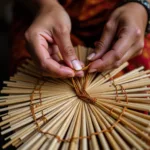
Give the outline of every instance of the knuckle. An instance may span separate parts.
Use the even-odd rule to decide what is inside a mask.
[[[27,31],[25,33],[25,38],[28,42],[30,38],[30,33],[31,32]]]
[[[119,51],[114,51],[114,55],[116,60],[120,60],[123,56],[123,54]]]
[[[100,65],[101,63],[100,68],[99,66],[97,70],[100,72],[106,69],[108,65],[105,63],[103,59],[101,60],[99,60]]]
[[[105,26],[105,30],[107,31],[111,31],[113,28],[113,21],[108,21]]]
[[[39,65],[40,69],[44,71],[47,69],[46,63],[44,62],[40,62]]]
[[[138,51],[137,56],[141,55],[143,52],[142,48],[140,51],[139,49],[139,53]]]
[[[138,45],[139,45],[138,48],[139,46],[139,50],[140,50],[144,48],[144,41],[140,41]]]
[[[31,41],[34,37],[38,36],[38,31],[31,31],[30,29],[26,31],[25,34],[25,38],[27,41]]]
[[[140,37],[141,37],[142,33],[140,29],[138,28],[137,27],[134,31],[134,33],[137,38]]]
[[[120,62],[116,62],[114,65],[114,68],[117,68],[121,66],[122,62],[118,61]]]
[[[141,29],[137,28],[134,28],[132,32],[133,32],[133,33],[136,38],[140,38],[142,35]]]
[[[104,42],[100,40],[101,41],[96,41],[95,44],[94,44],[97,49],[101,49],[101,48],[105,47],[105,46]]]
[[[59,34],[64,35],[68,34],[70,31],[69,27],[67,26],[61,25],[59,25],[55,27],[54,30],[55,32]]]
[[[63,53],[65,53],[63,54],[67,56],[71,56],[75,55],[74,48],[71,46],[66,46],[64,49]]]
[[[59,77],[63,77],[63,73],[62,75],[61,71],[56,71],[55,74],[55,76]]]
[[[118,33],[118,37],[121,38],[128,35],[129,34],[128,30],[130,29],[126,26],[125,26],[121,28]]]

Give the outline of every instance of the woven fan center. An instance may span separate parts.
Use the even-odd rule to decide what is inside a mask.
[[[78,80],[72,79],[72,83],[76,94],[78,98],[84,101],[84,102],[91,103],[95,103],[96,102],[96,98],[91,97],[87,92],[85,89],[86,85],[85,87],[86,84],[84,83],[82,86],[81,84],[79,85],[77,81]]]

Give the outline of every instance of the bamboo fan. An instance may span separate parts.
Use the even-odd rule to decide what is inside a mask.
[[[84,78],[62,79],[55,79],[48,77],[43,77],[36,66],[32,61],[27,60],[27,62],[18,68],[18,72],[12,77],[10,77],[10,81],[4,82],[7,86],[2,89],[1,93],[9,95],[7,96],[0,96],[0,111],[2,122],[0,122],[1,132],[2,135],[8,135],[5,139],[7,141],[3,148],[13,145],[20,150],[55,150],[59,149],[64,150],[97,150],[101,149],[106,150],[128,150],[132,149],[141,150],[146,150],[150,149],[150,116],[143,113],[145,111],[149,112],[150,108],[150,77],[150,70],[144,71],[143,67],[138,68],[117,78],[114,78],[118,73],[126,67],[128,63],[123,64],[119,68],[101,73],[86,74]],[[86,59],[87,55],[91,53],[92,49],[79,46],[75,48],[79,59],[83,61],[87,65]]]

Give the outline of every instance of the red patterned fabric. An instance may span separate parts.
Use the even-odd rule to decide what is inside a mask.
[[[118,0],[65,0],[59,0],[59,1],[64,7],[69,14],[72,22],[72,29],[71,38],[74,45],[82,45],[89,46],[93,47],[93,43],[100,38],[104,25],[108,19],[108,18],[117,5],[120,1]],[[15,15],[13,27],[13,33],[12,31],[13,37],[12,58],[12,64],[11,62],[12,70],[14,70],[15,66],[21,61],[30,56],[26,50],[25,45],[24,33],[25,31],[31,23],[34,17],[31,17],[25,8],[22,9],[20,5],[19,8],[18,6],[19,10],[17,13],[17,7],[16,5],[15,11]],[[131,70],[139,66],[144,65],[146,69],[150,69],[150,34],[145,37],[145,45],[144,49],[143,54],[131,60],[130,59],[130,64],[127,70]]]

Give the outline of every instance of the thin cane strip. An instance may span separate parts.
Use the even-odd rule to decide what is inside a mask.
[[[150,84],[150,80],[146,79],[140,79],[142,80],[135,81],[128,83],[122,84],[122,86],[126,89],[130,89],[144,87],[149,85]],[[97,93],[99,88],[99,92],[103,92],[107,91],[105,92],[112,91],[115,89],[112,85],[111,82],[106,82],[108,83],[104,83],[103,86],[98,86],[98,88],[93,91],[93,89],[90,89],[90,93],[93,92],[93,93]],[[118,83],[115,82],[117,86]],[[121,88],[118,88],[119,91]]]
[[[135,127],[130,123],[126,121],[124,117],[120,117],[120,122],[126,125],[134,131],[139,135],[144,138],[144,139],[149,141],[150,139],[150,138],[147,134],[142,132],[142,131]],[[109,113],[109,110],[107,108],[100,104],[99,107],[106,112]],[[119,115],[113,112],[110,114],[115,118],[119,116]]]
[[[57,134],[56,132],[54,133],[52,134],[56,134],[56,137],[59,137],[61,140],[62,135],[63,137],[63,131],[64,133],[66,129],[67,131],[67,126],[65,125],[69,125],[69,121],[73,120],[70,118],[72,118],[75,111],[76,106],[74,109],[72,109],[71,113],[68,115],[66,120],[64,124],[63,122],[61,125],[60,123],[60,121],[55,124],[56,125],[52,127],[48,132],[48,133],[52,133],[54,131],[55,131],[59,130]],[[43,140],[39,139],[37,144],[33,147],[32,146],[32,150],[37,150],[43,142]],[[56,149],[55,144],[56,143],[57,143],[59,139],[54,138],[51,143],[50,149],[51,148],[52,149]],[[57,124],[60,124],[59,127],[56,126],[58,125]],[[63,127],[66,126],[66,128]],[[44,133],[43,130],[42,133]],[[47,134],[49,135],[51,134]],[[44,135],[43,137],[45,137]],[[59,145],[58,143],[57,145]],[[59,129],[60,128],[60,131]]]
[[[37,125],[37,128],[39,132],[46,134],[46,132],[43,132],[40,128],[40,127],[37,122],[34,110],[34,107],[32,107],[31,108],[32,115],[36,125]],[[49,133],[49,135],[55,136],[57,137],[59,136],[55,135]],[[32,106],[32,97],[31,99],[31,106]],[[42,115],[43,117],[43,113],[42,111]]]
[[[0,124],[1,126],[7,123],[17,119],[21,119],[21,120],[29,116],[30,116],[31,112],[30,111],[26,111],[28,112],[25,112],[21,114],[19,114],[2,122]],[[35,108],[35,111],[36,113],[40,111],[44,108],[48,108],[48,107],[52,106],[51,109],[53,106],[51,104],[49,105],[47,105],[43,107],[42,105],[40,108]],[[71,99],[73,100],[76,98]],[[55,101],[52,102],[55,103]],[[60,98],[60,100],[61,100],[61,99]]]
[[[130,93],[141,92],[149,91],[150,89],[149,87],[143,87],[145,88],[140,88],[130,89],[126,90],[126,93]],[[110,91],[112,92],[103,92],[100,94],[107,95],[115,94],[115,91]],[[122,92],[122,90],[118,90],[118,94]]]
[[[85,105],[87,104],[83,104],[82,109],[82,117],[81,126],[81,130],[80,135],[83,136],[87,136],[87,120],[85,110]],[[87,150],[88,148],[88,141],[86,138],[80,141],[80,150]]]
[[[55,106],[60,105],[61,105],[61,103],[59,104],[57,103],[62,101],[63,103],[63,100],[67,99],[65,97],[65,99],[61,99],[56,101],[57,102],[53,101],[49,101],[51,102],[47,101],[47,102],[49,102],[44,105],[40,106],[41,109],[42,106],[42,109],[46,109],[50,107],[51,108],[54,106],[52,105],[57,105]],[[27,111],[30,109],[27,109],[26,113],[29,112],[30,114],[30,111]],[[22,114],[18,114],[18,118],[20,115]],[[39,108],[36,108],[38,112],[38,110]],[[9,119],[8,117],[7,119]],[[73,97],[73,99],[74,99],[74,98]],[[71,100],[71,99],[70,98],[70,100]],[[67,100],[66,101],[67,103]],[[41,110],[39,110],[39,111],[40,111]],[[25,113],[25,112],[24,111],[24,113]],[[14,115],[14,117],[15,117],[15,116]],[[26,117],[26,116],[25,115],[25,117]]]
[[[143,67],[140,67],[138,71],[138,69],[133,70],[133,73],[132,71],[123,75],[124,76],[119,77],[115,79],[115,82],[119,83],[122,82],[126,82],[130,80],[134,80],[136,78],[140,78],[138,77],[147,75],[147,72],[140,69],[141,68]]]
[[[94,129],[92,121],[90,117],[90,114],[88,110],[88,105],[85,105],[85,111],[87,115],[86,114],[87,120],[87,125],[89,128],[89,135],[91,135],[91,133],[94,133],[95,132]],[[93,148],[94,149],[99,149],[98,143],[96,139],[96,136],[93,135],[94,136],[90,136],[91,149]]]
[[[117,103],[119,102],[114,102],[110,100],[107,100],[107,102],[113,105],[115,105],[123,107],[127,107],[131,109],[142,111],[148,111],[149,112],[150,111],[150,107],[149,106],[145,104],[146,105],[143,104],[138,103],[140,104],[137,103],[136,104],[134,103],[130,103],[129,101],[128,105],[126,102]],[[107,103],[105,102],[101,100],[102,101],[97,101],[98,104],[103,103]]]
[[[59,112],[61,115],[58,115],[60,116],[56,118],[58,119],[64,115],[71,107],[70,105],[69,107],[65,108],[65,106],[62,110],[60,107],[61,111],[62,112],[64,110],[66,110],[62,113],[61,114],[60,112],[60,110],[54,112],[46,116],[48,121],[51,117],[52,119],[53,117],[54,116]],[[27,134],[29,134],[35,130],[37,128],[35,124],[33,124],[33,125],[28,127],[27,125],[27,129],[29,129],[26,131],[30,132]],[[47,130],[48,129],[45,129],[50,127],[50,123],[52,125],[52,122],[54,120],[55,122],[53,122],[53,125],[57,120],[55,119],[56,120],[53,119],[53,120],[52,120],[45,125],[48,126],[43,130]],[[19,133],[20,134],[16,134],[11,138],[14,139],[19,137],[17,136],[22,136],[24,132],[24,130]],[[38,125],[40,126],[44,124],[44,122],[42,121],[38,121]],[[23,137],[24,139],[24,136]]]
[[[53,140],[50,146],[49,145],[49,150],[52,149],[57,149],[58,147],[58,146],[57,142],[60,141],[60,142],[64,140],[61,140],[62,139],[64,138],[65,133],[67,130],[72,120],[72,118],[76,109],[75,109],[73,110],[72,111],[67,118],[64,124],[63,124],[61,128],[57,134],[58,137],[59,135],[60,139],[60,140],[57,140],[55,137]],[[81,102],[80,102],[78,107],[81,109],[80,106],[81,108]]]
[[[37,78],[29,75],[27,75],[23,73],[17,73],[17,75],[16,73],[14,77],[10,77],[10,81],[20,81],[25,82],[34,83],[34,85],[37,81]]]
[[[134,145],[140,145],[140,147],[142,147],[145,150],[146,149],[148,150],[149,149],[149,145],[144,142],[141,140],[142,139],[137,137],[137,135],[134,135],[131,131],[126,129],[126,128],[123,128],[124,132],[126,132],[129,136],[128,136],[128,140],[130,136],[131,140],[134,140],[135,141],[135,144],[133,145],[132,147],[137,147],[137,146],[134,146]],[[139,146],[138,147],[139,147]]]
[[[144,75],[133,79],[122,82],[117,83],[119,84],[123,84],[131,82],[142,79],[146,78],[147,80],[150,76],[150,74],[146,75]]]
[[[118,68],[110,72],[107,72],[109,73],[104,76],[107,78],[101,78],[103,79],[98,81],[100,82],[96,82],[98,83],[93,86],[97,85],[98,86],[104,83],[110,79],[110,77],[113,77],[123,69],[129,64],[127,63],[125,63]],[[91,89],[91,86],[90,87]]]
[[[138,94],[133,93],[132,94],[128,94],[128,97],[136,97],[134,98],[138,97],[142,97],[140,98],[145,97],[150,97],[150,94],[144,93],[136,93]],[[121,94],[118,94],[118,97],[122,97],[126,94],[119,93]],[[115,95],[107,95],[107,97],[115,97]],[[119,84],[117,87],[120,86]],[[123,91],[124,91],[124,90],[123,89]],[[102,94],[102,96],[103,96],[103,95]]]
[[[9,110],[10,113],[7,115],[3,117],[2,116],[2,120],[4,120],[9,119],[9,118],[14,116],[17,115],[18,115],[18,111],[22,112],[22,113],[26,112],[30,110],[30,107],[28,106],[29,107],[20,108],[16,110],[17,109],[15,109],[11,111],[10,112],[10,107],[2,110],[6,110],[4,111]],[[68,98],[66,97],[66,95],[63,99],[63,96],[62,99],[55,101],[52,100],[56,100],[54,99],[58,97],[52,98],[51,99],[49,98],[42,99],[43,101],[44,99],[43,104],[42,106],[46,106],[46,107],[43,107],[43,109],[47,109],[46,108],[48,105],[50,107],[54,105],[57,105],[59,102],[61,105],[61,101],[65,100],[66,99]],[[41,101],[39,100],[37,101],[33,101],[32,103],[36,105],[39,104],[37,103]],[[69,98],[72,99],[73,97],[67,97]],[[30,105],[29,101],[28,104],[29,106]],[[67,102],[68,100],[65,101]]]
[[[120,123],[118,122],[117,124],[113,123],[115,124],[110,124],[107,119],[108,118],[105,118],[103,111],[100,110],[101,114],[100,112],[101,116],[101,118],[106,126],[107,128],[111,128],[111,126],[115,125],[113,129],[112,128],[111,133],[116,142],[118,143],[120,148],[125,150],[129,149],[129,148],[126,143],[120,135],[116,132],[115,127]]]
[[[28,117],[28,118],[23,119],[18,122],[18,120],[15,124],[11,124],[11,128],[10,128],[6,130],[1,132],[1,134],[5,134],[11,131],[13,131],[13,130],[18,128],[29,123],[33,121],[33,118],[32,117]],[[48,118],[46,117],[47,115],[47,114],[60,107],[60,106],[64,106],[64,108],[67,103],[69,105],[70,102],[66,103],[65,101],[63,102],[58,105],[48,108],[45,110],[43,110],[43,114],[46,115],[45,117]],[[36,118],[38,119],[42,117],[42,116],[41,112],[39,112],[35,114]]]
[[[130,119],[126,118],[127,120],[128,121],[136,127],[146,133],[150,134],[150,126],[146,126],[146,127],[141,124],[138,123]]]
[[[119,81],[120,80],[121,81],[128,80],[135,77],[135,76],[139,76],[139,72],[143,70],[145,68],[142,66],[140,67],[135,69],[127,73],[126,73],[119,77],[115,79],[115,81]]]
[[[95,132],[90,134],[89,136],[85,137],[72,137],[72,141],[74,139],[80,139],[87,138],[91,138],[92,135],[98,135],[100,133],[104,132],[108,132],[112,130],[119,121],[120,123],[120,118],[121,118],[126,108],[124,106],[124,108],[118,119],[115,123],[114,125],[107,129],[99,132]],[[67,141],[68,141],[68,140],[67,139]]]
[[[19,139],[16,141],[15,141],[12,145],[16,147],[20,145],[21,145],[22,141]]]
[[[128,97],[128,102],[137,103],[141,103],[149,105],[150,103],[148,98],[142,98]],[[112,97],[108,96],[104,95],[106,96],[99,96],[97,97],[97,101],[105,101],[106,102],[110,100],[112,101],[116,101],[116,97],[114,96]],[[126,101],[125,97],[119,97],[121,103],[121,101]],[[96,94],[92,95],[95,96],[95,95]]]
[[[133,121],[145,126],[149,126],[150,124],[150,120],[145,119],[142,117],[132,114],[128,112],[128,108],[124,113],[124,115],[125,117],[130,119],[133,120]],[[117,113],[121,113],[122,110],[123,109],[117,106],[115,108],[115,105],[108,104],[104,104],[102,105],[111,110],[113,107],[113,111]]]
[[[145,119],[146,119],[150,120],[150,116],[142,113],[131,110],[128,109],[127,111],[132,114],[135,115],[136,115]]]
[[[132,139],[130,137],[127,133],[122,130],[122,128],[124,128],[121,124],[117,124],[115,127],[119,133],[120,133],[122,137],[126,139],[130,144],[134,146],[138,149],[143,149],[140,147],[141,146],[137,144],[136,141],[135,141]],[[114,124],[115,120],[106,113],[103,111],[99,110],[104,116],[111,124]],[[123,147],[125,148],[125,150],[130,148],[128,147]]]
[[[103,149],[108,150],[110,150],[108,143],[104,135],[104,133],[99,134],[97,135],[99,139],[99,141]],[[92,113],[93,111],[92,105],[89,105],[90,109],[89,109],[92,120],[95,128],[97,132],[101,131],[101,129],[95,116],[94,117],[94,113]]]
[[[29,75],[39,78],[42,76],[39,74],[35,74],[35,73],[28,70],[24,68],[20,67],[19,66],[17,70],[25,74]]]
[[[34,67],[28,64],[22,64],[22,66],[21,67],[35,74],[41,75],[41,74],[38,69],[37,69]]]
[[[120,99],[118,97],[118,90],[117,85],[116,85],[114,80],[113,77],[112,78],[109,72],[110,79],[113,83],[111,84],[115,87],[116,93],[116,98],[115,96],[116,102],[120,102]]]
[[[50,145],[52,138],[47,138],[45,142],[41,145],[40,150],[47,150],[49,145]]]
[[[74,117],[69,128],[66,136],[65,139],[71,139],[73,135],[75,127],[77,120],[78,114],[79,116],[80,109],[76,109],[76,111],[74,115]],[[64,142],[62,146],[62,149],[65,150],[65,149],[69,149],[70,142]],[[80,106],[81,108],[81,105]],[[84,119],[84,118],[83,117],[83,119]],[[83,129],[83,128],[82,127],[82,129]],[[85,138],[85,140],[86,140],[86,139]],[[73,142],[73,141],[72,140],[72,142]]]
[[[22,83],[19,83],[15,82],[17,83],[13,82],[6,81],[2,83],[5,84],[9,87],[13,87],[24,88],[30,88],[28,89],[32,88],[30,89],[34,88],[34,84],[29,83],[25,83],[25,82],[21,84]]]
[[[79,143],[78,145],[79,141],[79,138],[78,137],[80,136],[80,132],[81,120],[81,116],[82,118],[81,113],[81,109],[83,104],[81,102],[81,108],[80,106],[79,111],[75,125],[74,131],[72,135],[71,139],[67,139],[71,141],[70,146],[69,145],[70,149],[74,149],[75,150],[79,148]]]
[[[106,132],[104,131],[108,131],[106,126],[105,125],[102,121],[99,115],[101,114],[97,113],[96,108],[93,108],[93,112],[98,121],[99,124],[101,128],[102,128],[101,133],[104,133],[106,137],[108,142],[109,142],[110,146],[110,149],[113,149],[111,148],[116,149],[120,149],[118,145],[111,135],[110,132]]]
[[[109,73],[110,79],[110,81],[111,79],[113,83],[111,84],[115,87],[116,91],[116,97],[115,98],[116,102],[120,102],[120,99],[118,97],[118,92],[117,85],[116,85],[114,80],[113,77],[112,78],[110,74]],[[128,97],[125,90],[122,85],[118,85],[121,87],[122,93],[126,94],[125,95],[125,99],[128,105]],[[110,110],[110,115],[111,113],[115,107],[114,107]]]
[[[28,147],[26,146],[30,147],[29,146],[33,144],[31,143],[33,143],[44,134],[46,134],[52,136],[56,136],[56,138],[60,139],[59,138],[58,136],[57,138],[57,135],[49,133],[49,132],[46,131],[52,126],[59,120],[61,119],[59,118],[64,119],[64,117],[62,117],[66,112],[66,115],[70,113],[69,112],[72,110],[71,107],[68,107],[63,113],[57,114],[60,116],[56,118],[53,118],[52,120],[46,124],[45,125],[45,126],[40,129],[42,130],[39,129],[41,132],[34,136],[36,137],[33,138],[31,137],[32,140],[29,140],[29,143],[23,146]],[[37,130],[37,125],[36,125],[32,127],[36,127],[35,130],[36,128]],[[38,124],[40,127],[40,123],[41,123],[43,122],[39,122]],[[12,140],[13,142],[17,137]],[[24,134],[22,132],[20,136]],[[70,111],[68,111],[69,109]]]
[[[15,98],[14,102],[18,104],[12,105],[11,105],[7,107],[1,109],[0,112],[4,111],[9,110],[8,114],[11,114],[11,112],[14,113],[13,110],[10,109],[16,109],[14,108],[20,109],[18,108],[24,106],[24,109],[28,107],[27,106],[31,105],[30,104],[30,102],[26,102],[27,101],[30,101],[28,100],[29,98],[28,96],[26,99],[25,97],[25,102],[22,103],[20,103],[18,102],[20,100],[17,100],[17,101],[17,103]],[[57,96],[53,96],[48,94],[50,96],[44,95],[46,96],[41,95],[42,101],[43,101],[43,105],[46,104],[50,103],[51,102],[52,104],[52,100],[54,100],[61,96],[62,94],[58,94]],[[35,94],[35,98],[36,97],[33,101],[33,105],[34,103],[35,105],[39,103],[40,102],[39,98],[40,100],[40,95],[37,96],[37,94]],[[71,98],[75,96],[73,95],[69,95],[71,96],[67,95],[68,96],[64,95],[63,94],[62,98],[63,99]],[[5,105],[7,105],[7,101],[6,104],[4,102],[4,106]],[[15,103],[11,103],[11,102],[8,104],[13,104]]]
[[[30,113],[30,110],[27,111],[21,114],[17,114],[17,115],[10,118],[6,120],[4,120],[4,121],[0,123],[0,126],[4,125],[16,119],[22,118],[23,120],[23,116],[25,118],[30,115],[31,111]],[[38,108],[35,108],[36,113],[37,112],[43,110],[41,109],[45,109],[49,107],[52,103],[56,103],[57,102],[53,102],[48,105],[47,103],[47,105],[43,105]],[[60,100],[61,102],[61,99]]]

